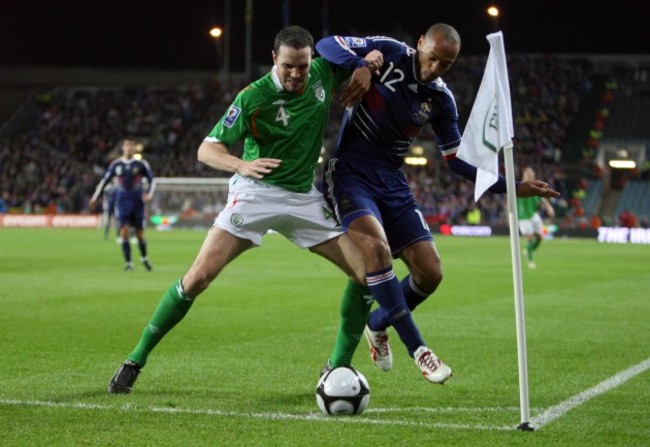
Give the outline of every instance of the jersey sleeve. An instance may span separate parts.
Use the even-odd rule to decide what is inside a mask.
[[[332,63],[321,57],[313,59],[311,69],[312,73],[318,73],[318,76],[322,79],[326,79],[332,83],[332,90],[335,90],[344,83],[345,80],[349,78],[351,71],[345,68]]]
[[[458,113],[456,103],[453,94],[440,78],[433,83],[431,88],[439,93],[437,103],[440,112],[432,117],[430,122],[435,135],[438,147],[446,158],[449,154],[454,154],[460,143],[461,137],[458,122]]]
[[[102,178],[100,182],[97,186],[95,191],[90,201],[96,201],[100,196],[103,192],[105,188],[109,185],[110,180],[114,177],[115,173],[115,169],[116,161],[113,161],[109,166],[109,167]]]
[[[322,39],[316,44],[316,49],[323,58],[333,64],[351,70],[368,65],[363,58],[374,48],[373,42],[369,39],[358,37],[346,37],[337,35],[335,36],[329,36]]]
[[[206,141],[221,142],[229,147],[238,141],[243,140],[250,132],[249,119],[246,117],[250,115],[250,111],[253,107],[251,99],[254,90],[250,87],[247,87],[238,94],[233,102],[219,121],[210,132],[205,139]]]

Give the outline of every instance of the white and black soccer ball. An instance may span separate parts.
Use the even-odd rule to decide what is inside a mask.
[[[338,367],[329,371],[320,378],[316,390],[316,398],[318,405],[322,412],[328,415],[357,415],[362,413],[368,405],[370,397],[370,388],[367,379],[358,371],[351,367]]]

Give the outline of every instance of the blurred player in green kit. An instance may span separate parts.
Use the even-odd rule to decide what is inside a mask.
[[[359,66],[351,69],[338,68],[319,58],[312,60],[314,41],[309,32],[297,26],[283,28],[276,36],[272,53],[274,65],[271,71],[242,90],[198,149],[198,160],[214,169],[232,172],[228,202],[209,231],[197,256],[189,270],[164,293],[157,308],[142,333],[140,340],[110,381],[108,388],[109,393],[128,393],[155,346],[186,314],[196,299],[229,263],[247,249],[261,245],[263,235],[269,230],[275,230],[300,247],[305,248],[331,261],[350,277],[343,299],[341,313],[352,317],[341,322],[342,326],[349,325],[333,354],[334,362],[348,365],[366,322],[370,306],[369,291],[365,285],[365,268],[363,258],[328,211],[323,196],[313,185],[315,169],[320,153],[333,93],[351,75],[358,90],[351,95],[361,97],[369,87],[373,60],[378,54],[369,54]],[[244,140],[244,152],[241,159],[230,154],[229,146]]]
[[[538,212],[540,207],[544,207],[546,212],[549,217],[555,217],[554,209],[547,198],[536,196],[524,198],[517,198],[517,203],[520,234],[526,239],[526,246],[524,253],[527,257],[528,267],[532,269],[536,268],[536,264],[533,258],[534,251],[537,250],[543,239],[543,222],[541,217]],[[535,173],[532,168],[528,167],[523,170],[522,177],[522,181],[531,181],[535,180]]]

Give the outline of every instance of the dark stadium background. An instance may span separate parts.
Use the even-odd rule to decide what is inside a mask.
[[[412,45],[432,23],[445,22],[457,27],[462,37],[461,55],[454,69],[444,77],[456,95],[461,131],[468,117],[489,48],[485,35],[502,29],[508,56],[514,115],[519,121],[515,136],[517,166],[532,165],[563,194],[555,204],[558,228],[578,232],[580,236],[597,237],[597,228],[622,225],[621,215],[630,207],[645,238],[650,239],[650,160],[645,148],[650,147],[650,31],[647,27],[650,2],[605,3],[596,1],[434,0],[429,1],[325,0],[207,0],[154,2],[150,0],[117,0],[110,2],[0,0],[0,205],[7,201],[9,214],[46,215],[74,213],[88,214],[87,201],[108,162],[119,155],[119,141],[126,129],[102,126],[89,133],[76,133],[76,124],[90,97],[101,102],[89,110],[95,121],[109,114],[101,105],[120,108],[124,126],[138,134],[158,177],[213,177],[216,173],[195,162],[196,146],[239,88],[269,70],[274,35],[284,24],[298,24],[310,30],[316,39],[326,34],[389,35]],[[425,130],[421,136],[432,163],[408,170],[419,194],[418,201],[431,225],[448,221],[461,223],[471,195],[469,186],[448,175],[434,149],[432,133]],[[505,230],[504,198],[487,195],[478,203],[488,221]],[[166,108],[150,106],[167,101],[174,107],[190,104],[194,106],[183,125],[178,124],[180,114],[165,115]],[[230,16],[229,45],[208,35],[209,28],[223,25]],[[634,169],[609,169],[603,161],[620,158],[637,160]],[[135,112],[148,114],[159,124],[156,133],[132,116]],[[331,152],[337,131],[333,124],[323,146]],[[492,3],[502,10],[496,21],[485,12]],[[341,108],[333,107],[330,123],[340,123]],[[250,22],[245,20],[246,3],[254,5]],[[51,172],[55,173],[46,185],[41,179]],[[64,119],[48,121],[63,111]],[[212,223],[211,213],[205,213],[206,222]],[[160,134],[172,138],[170,146]],[[446,196],[433,191],[450,191]]]
[[[409,1],[329,0],[329,14],[323,14],[322,1],[254,0],[252,27],[252,59],[257,65],[270,62],[270,49],[274,34],[286,21],[306,27],[319,39],[325,29],[328,33],[369,35],[384,34],[398,36],[411,44],[432,22],[445,21],[457,27],[463,39],[462,54],[484,54],[488,47],[483,37],[497,25],[484,11],[493,2],[503,11],[497,26],[504,31],[507,52],[629,54],[650,52],[650,31],[646,25],[650,12],[650,2],[641,1],[617,3],[579,0],[514,1],[502,0],[491,2],[483,0]],[[145,0],[100,2],[74,0],[66,1],[0,0],[0,65],[135,67],[178,67],[211,69],[216,65],[215,43],[207,36],[207,29],[216,24],[223,24],[226,0],[156,1]],[[231,0],[231,67],[238,70],[243,65],[245,0]]]

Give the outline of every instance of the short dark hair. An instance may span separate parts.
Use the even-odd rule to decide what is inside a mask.
[[[443,23],[436,23],[430,27],[427,31],[426,36],[432,38],[436,34],[442,34],[447,42],[453,45],[458,45],[460,48],[461,41],[460,36],[456,29],[450,25]]]
[[[309,46],[313,50],[315,46],[313,36],[305,29],[298,26],[288,26],[279,31],[275,37],[274,46],[274,50],[277,55],[279,51],[280,46],[284,45],[296,49],[301,49]]]

